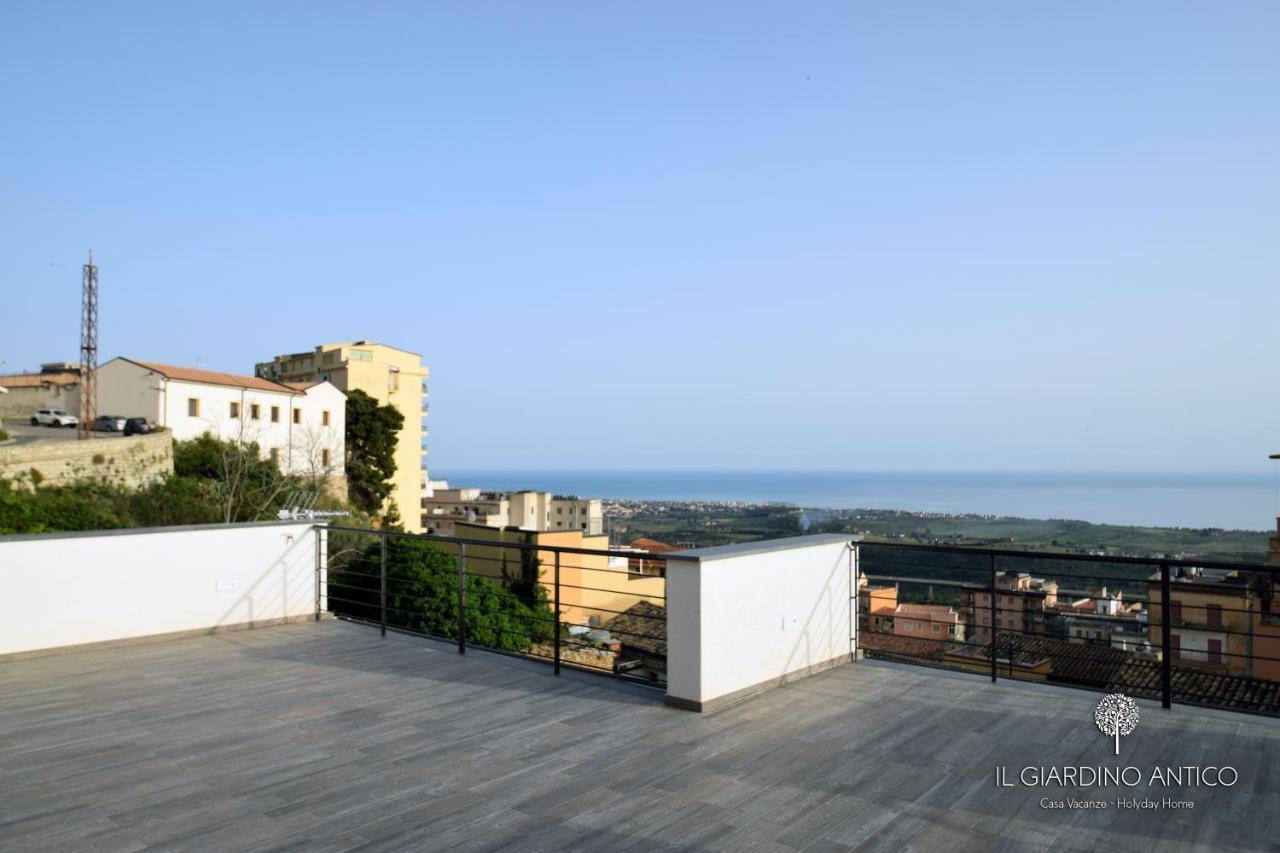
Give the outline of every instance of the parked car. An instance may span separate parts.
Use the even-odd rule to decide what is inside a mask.
[[[30,421],[32,425],[44,425],[56,427],[73,427],[78,426],[79,422],[77,417],[62,410],[54,409],[40,409],[35,412]]]
[[[133,417],[127,419],[124,425],[123,430],[124,435],[144,434],[154,432],[157,427],[144,417]]]
[[[92,425],[93,430],[98,431],[119,432],[123,430],[128,419],[123,416],[109,415],[104,414],[96,417]]]

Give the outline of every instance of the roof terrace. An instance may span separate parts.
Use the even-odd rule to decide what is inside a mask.
[[[1140,729],[1123,744],[1122,764],[1235,765],[1241,782],[1230,788],[1169,789],[1170,798],[1196,802],[1187,810],[1040,808],[1041,797],[1101,800],[1135,796],[1133,790],[997,788],[994,767],[1112,764],[1111,742],[1093,730],[1094,695],[1042,685],[986,682],[979,677],[876,661],[838,667],[709,716],[669,709],[652,690],[574,672],[557,679],[545,665],[484,653],[461,656],[449,645],[330,620],[7,662],[0,667],[0,773],[5,791],[0,837],[6,850],[465,850],[725,850],[1266,849],[1279,836],[1280,729],[1269,719],[1195,708],[1171,715],[1144,701]]]
[[[288,521],[0,539],[0,848],[7,850],[720,850],[1267,849],[1280,837],[1280,725],[1273,715],[1278,702],[1259,633],[1241,658],[1192,658],[1191,633],[1175,660],[1055,634],[1018,601],[971,609],[968,619],[986,615],[996,641],[962,642],[857,630],[858,577],[873,569],[913,595],[963,597],[977,581],[946,579],[980,557],[992,591],[1000,561],[1040,560],[1041,556],[870,548],[832,535],[663,554],[666,576],[636,576],[589,549],[398,534]],[[1146,595],[1162,649],[1185,628],[1171,601]],[[1100,567],[1054,557],[1067,585],[1094,584]],[[1135,591],[1148,584],[1147,565],[1122,564]],[[1119,691],[1118,714],[1100,717],[1100,695]],[[1245,625],[1244,615],[1227,613],[1221,627]]]

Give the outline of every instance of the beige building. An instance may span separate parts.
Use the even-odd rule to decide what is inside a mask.
[[[583,627],[600,626],[642,601],[665,606],[665,577],[627,571],[611,566],[606,536],[585,536],[580,530],[539,531],[504,528],[459,521],[455,532],[459,539],[472,540],[466,547],[467,570],[500,581],[517,578],[538,582],[546,589],[549,599],[554,599],[555,555],[550,546],[588,550],[594,553],[563,553],[560,563],[560,604],[563,624]],[[456,557],[460,552],[459,546],[438,540],[436,544]],[[479,544],[474,540],[483,540],[493,544]]]
[[[535,491],[497,492],[483,491],[477,488],[451,488],[441,481],[422,505],[422,528],[441,535],[452,535],[455,523],[468,522],[498,528],[512,527],[532,531],[577,531],[586,536],[597,536],[603,534],[603,512],[601,499],[562,495]]]
[[[0,376],[0,385],[5,391],[0,393],[0,418],[27,420],[38,409],[47,408],[60,409],[74,415],[79,415],[79,364],[56,362],[41,365],[40,373],[15,374]],[[100,412],[106,412],[99,407]]]
[[[1233,675],[1253,675],[1253,664],[1256,654],[1251,626],[1257,607],[1257,596],[1250,577],[1239,572],[1192,568],[1178,568],[1171,576],[1169,610],[1170,638],[1169,659],[1177,666],[1210,669]],[[1148,639],[1157,652],[1163,656],[1161,615],[1163,611],[1161,581],[1157,573],[1148,582],[1148,602],[1149,612]]]
[[[281,355],[255,366],[255,373],[260,377],[280,382],[310,382],[327,380],[342,391],[361,390],[381,403],[394,405],[405,416],[395,455],[396,468],[389,500],[395,502],[407,532],[423,531],[420,515],[428,484],[426,428],[429,371],[419,354],[369,341],[320,344],[311,351]]]

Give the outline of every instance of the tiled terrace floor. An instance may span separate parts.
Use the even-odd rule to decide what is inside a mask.
[[[838,668],[707,717],[663,707],[658,694],[595,676],[553,677],[548,666],[478,652],[461,657],[449,647],[340,622],[322,622],[0,663],[0,850],[445,850],[892,850],[1103,849],[1107,850],[1258,849],[1280,839],[1280,721],[1143,703],[1139,730],[1122,742],[1120,759],[1092,724],[1095,694],[1036,685],[992,684],[979,677],[869,661]],[[1196,803],[1190,811],[1044,810],[1040,790],[996,788],[994,766],[1086,764],[1231,764],[1241,779],[1235,787],[1167,793]],[[1115,800],[1113,789],[1092,797]]]

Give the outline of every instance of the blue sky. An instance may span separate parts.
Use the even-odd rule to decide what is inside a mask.
[[[1280,5],[1273,3],[735,3],[4,3],[0,15],[0,282],[5,307],[0,346],[5,371],[76,356],[80,263],[91,246],[102,268],[102,352],[243,373],[267,356],[337,339],[372,338],[423,353],[432,370],[432,464],[438,468],[749,468],[1267,471],[1266,453],[1280,451],[1277,343],[1280,333]]]

